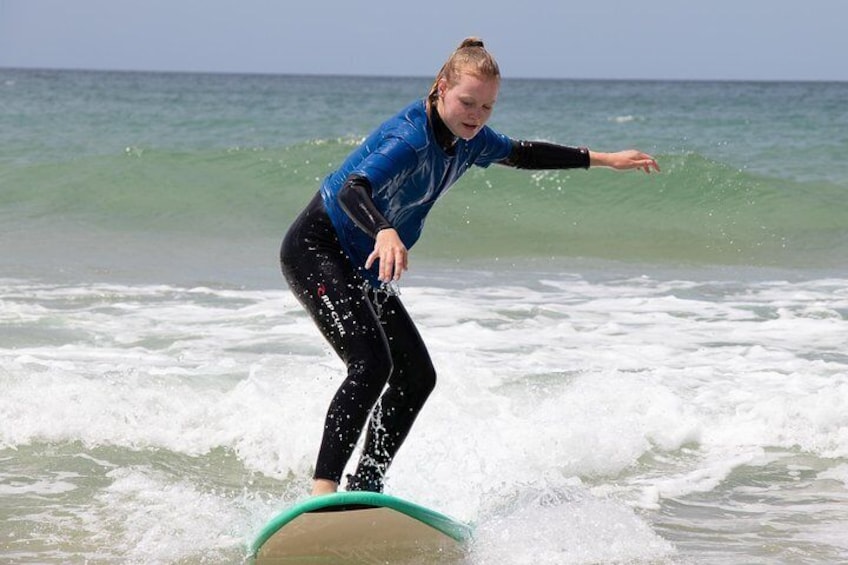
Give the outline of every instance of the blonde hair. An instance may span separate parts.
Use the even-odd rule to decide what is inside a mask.
[[[436,76],[429,93],[427,100],[429,107],[439,98],[438,86],[441,79],[445,79],[450,86],[456,84],[463,73],[470,74],[482,79],[489,78],[500,80],[500,73],[498,65],[494,58],[485,48],[482,40],[477,37],[468,37],[461,43],[444,64]]]

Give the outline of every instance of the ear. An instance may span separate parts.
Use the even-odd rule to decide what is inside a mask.
[[[448,83],[446,78],[443,77],[438,80],[438,84],[437,91],[440,98],[444,96],[445,93],[448,88]]]

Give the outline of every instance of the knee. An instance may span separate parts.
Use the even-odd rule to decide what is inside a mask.
[[[422,402],[427,399],[434,389],[437,381],[437,377],[435,369],[428,359],[406,369],[406,374],[403,380],[403,388],[415,398],[419,399]]]
[[[437,380],[437,377],[435,369],[432,364],[428,364],[426,370],[422,372],[422,375],[420,381],[421,382],[420,386],[423,394],[428,396],[435,388]]]

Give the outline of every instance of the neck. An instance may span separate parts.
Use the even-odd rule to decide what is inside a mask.
[[[437,103],[430,104],[430,117],[437,143],[441,146],[444,151],[450,154],[452,153],[457,139],[443,121],[439,113]]]

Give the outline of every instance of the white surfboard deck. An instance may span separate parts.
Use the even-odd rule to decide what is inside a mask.
[[[401,563],[405,562],[444,563],[460,558],[465,552],[465,545],[471,538],[471,527],[446,516],[410,502],[384,494],[365,492],[341,492],[310,498],[284,511],[272,519],[258,535],[251,549],[255,565],[306,563],[312,564],[367,563]]]

